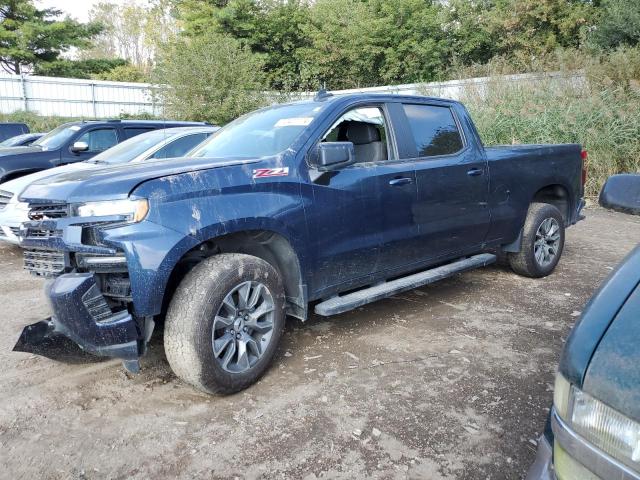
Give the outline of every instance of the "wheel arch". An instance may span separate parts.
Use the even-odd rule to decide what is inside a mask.
[[[530,203],[546,203],[555,206],[560,212],[564,220],[565,226],[569,225],[571,221],[571,215],[573,200],[571,197],[570,190],[564,185],[556,183],[557,184],[550,184],[538,189],[533,196]]]
[[[307,319],[307,292],[302,269],[298,255],[291,243],[284,235],[272,230],[258,229],[254,230],[242,230],[216,236],[201,242],[183,254],[175,264],[169,276],[163,297],[163,312],[173,296],[175,289],[190,270],[204,259],[217,254],[226,253],[241,253],[250,255],[263,259],[272,265],[281,274],[285,290],[287,314],[303,320]]]

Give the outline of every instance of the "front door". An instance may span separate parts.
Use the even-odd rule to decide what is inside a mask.
[[[417,235],[417,229],[412,216],[412,207],[416,199],[416,182],[414,170],[410,162],[398,161],[390,126],[388,113],[381,104],[351,109],[337,119],[326,133],[322,136],[321,141],[348,141],[353,143],[356,156],[356,163],[342,169],[312,176],[313,200],[307,212],[310,238],[315,254],[315,268],[310,280],[311,292],[330,292],[338,285],[347,286],[364,284],[373,273],[389,269],[391,262],[401,262],[406,242]]]
[[[77,162],[88,160],[98,154],[119,143],[117,131],[114,127],[97,127],[84,132],[77,135],[75,139],[71,141],[67,149],[62,151],[61,160],[62,164]],[[88,146],[88,150],[80,152],[72,152],[71,148],[75,142],[85,142]]]

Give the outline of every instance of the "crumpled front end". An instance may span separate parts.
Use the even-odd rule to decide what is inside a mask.
[[[48,319],[26,326],[13,350],[34,353],[54,359],[75,362],[87,361],[88,354],[92,355],[119,358],[127,362],[136,361],[142,353],[143,346],[140,328],[126,309],[114,313],[97,286],[95,275],[91,273],[72,273],[59,276],[46,286],[54,315]]]
[[[91,356],[119,358],[125,362],[125,367],[133,371],[138,370],[138,360],[144,353],[153,328],[152,316],[134,315],[129,268],[124,248],[104,241],[104,229],[128,227],[116,218],[100,219],[70,217],[68,206],[61,204],[32,205],[29,213],[32,220],[21,225],[21,245],[24,250],[24,267],[33,274],[48,279],[46,290],[53,313],[50,318],[26,327],[13,350],[29,352],[64,361],[82,361]]]

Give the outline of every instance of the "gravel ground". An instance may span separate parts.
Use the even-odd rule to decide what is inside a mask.
[[[304,324],[290,319],[278,356],[268,374],[254,387],[230,397],[210,397],[195,391],[172,375],[162,351],[162,338],[156,338],[138,376],[126,374],[117,360],[85,365],[66,365],[28,354],[10,352],[23,326],[48,315],[41,281],[22,272],[20,249],[0,246],[0,305],[2,310],[0,358],[0,477],[15,479],[119,478],[349,478],[520,479],[531,464],[552,396],[553,373],[566,335],[593,291],[640,238],[640,219],[590,208],[587,219],[569,230],[563,259],[553,276],[538,280],[522,278],[499,266],[466,273],[330,319],[314,317]]]

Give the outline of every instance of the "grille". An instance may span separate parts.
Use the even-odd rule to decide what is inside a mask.
[[[61,230],[39,229],[29,229],[28,234],[29,238],[47,239],[50,238],[59,237],[63,234]],[[18,231],[19,234],[19,228]]]
[[[65,266],[65,256],[63,252],[44,250],[26,249],[24,251],[24,265],[25,269],[38,276],[49,277],[53,277],[59,275],[64,272]]]
[[[96,322],[99,322],[110,318],[113,314],[105,299],[96,285],[95,284],[83,295],[82,300],[89,313]]]
[[[35,205],[31,204],[30,206],[28,215],[31,220],[42,220],[64,218],[69,215],[68,204],[48,204],[44,205],[40,204]]]
[[[20,236],[20,227],[9,227],[9,228],[14,235],[16,236]]]
[[[0,190],[0,210],[5,208],[6,206],[10,201],[14,194],[8,191]]]

